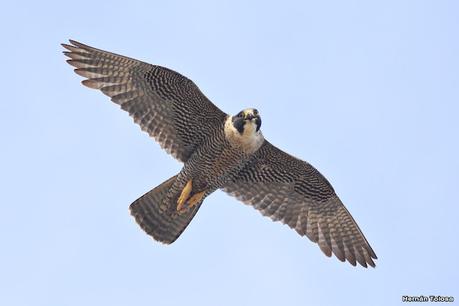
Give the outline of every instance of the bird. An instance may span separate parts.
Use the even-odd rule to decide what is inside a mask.
[[[344,205],[327,179],[312,165],[281,150],[265,139],[261,129],[262,120],[259,111],[254,108],[247,108],[234,115],[225,113],[207,98],[193,81],[170,69],[92,47],[73,40],[62,44],[67,61],[77,74],[85,78],[81,84],[93,89],[98,89],[129,114],[142,130],[148,133],[167,152],[184,164],[180,172],[146,193],[129,206],[130,212],[140,227],[155,240],[165,244],[171,244],[180,236],[196,214],[206,197],[217,190],[221,190],[259,211],[263,215],[286,224],[301,236],[305,236],[317,244],[325,255],[329,257],[333,254],[342,262],[347,261],[354,266],[358,263],[364,267],[375,267],[376,255],[354,219]]]

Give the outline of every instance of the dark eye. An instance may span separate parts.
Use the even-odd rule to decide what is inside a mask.
[[[236,116],[241,118],[242,116],[243,118],[243,112],[241,112],[243,111],[239,112]]]
[[[259,113],[257,109],[254,109],[253,112],[254,116],[257,116]]]

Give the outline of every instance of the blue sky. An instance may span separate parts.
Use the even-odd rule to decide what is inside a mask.
[[[79,2],[23,1],[3,3],[0,17],[2,72],[0,179],[2,193],[0,225],[0,305],[386,305],[401,304],[401,295],[440,294],[459,298],[458,255],[459,117],[459,6],[457,1],[412,1],[285,1],[281,3],[234,1],[143,1]],[[178,241],[169,247],[156,243],[141,231],[127,212],[130,202],[179,171],[182,166],[166,153],[101,93],[79,85],[80,79],[65,62],[60,44],[69,38],[176,70],[194,80],[205,94],[222,109],[233,114],[246,107],[255,107],[261,112],[264,136],[281,148],[315,165],[329,180],[359,224],[379,257],[376,269],[362,269],[323,255],[317,246],[285,226],[273,222],[220,191],[208,197],[194,221]]]

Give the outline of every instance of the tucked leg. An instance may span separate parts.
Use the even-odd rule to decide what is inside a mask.
[[[205,191],[201,191],[193,195],[187,202],[188,207],[191,208],[198,204],[202,199],[205,193]]]
[[[184,205],[187,201],[189,197],[192,190],[192,180],[189,180],[183,189],[177,201],[177,206],[176,210],[179,211],[181,211],[182,210]]]

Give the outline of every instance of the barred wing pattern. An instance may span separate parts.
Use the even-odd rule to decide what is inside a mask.
[[[357,262],[364,267],[375,266],[373,259],[377,259],[376,255],[352,217],[335,193],[331,185],[313,166],[286,153],[265,141],[250,163],[241,171],[236,179],[226,185],[223,190],[245,203],[253,206],[263,214],[275,221],[280,221],[294,229],[302,236],[306,235],[311,241],[318,243],[321,250],[329,257],[333,252],[339,260],[348,262],[355,266]]]
[[[67,62],[76,68],[74,72],[86,78],[82,83],[89,88],[99,89],[124,110],[128,112],[137,124],[160,144],[162,148],[179,160],[185,162],[198,145],[217,127],[221,125],[226,115],[206,97],[193,82],[180,74],[164,67],[153,65],[130,58],[94,48],[75,41],[70,40],[71,45],[67,44],[61,45],[68,50],[63,53],[70,58]]]

